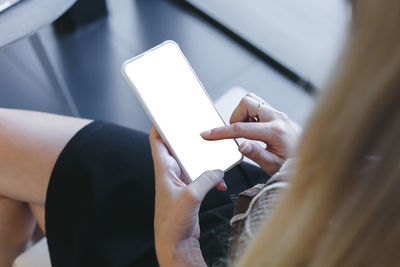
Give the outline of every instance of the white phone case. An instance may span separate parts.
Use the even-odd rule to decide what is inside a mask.
[[[122,73],[129,85],[133,92],[136,96],[145,111],[147,115],[150,119],[165,143],[171,153],[177,161],[180,166],[183,173],[185,177],[183,178],[188,178],[192,181],[199,177],[191,177],[185,167],[181,162],[180,158],[176,154],[174,149],[171,145],[169,141],[165,136],[159,124],[146,104],[138,90],[134,84],[128,76],[126,71],[127,65],[132,62],[152,51],[157,49],[167,44],[173,44],[178,47],[180,52],[201,86],[204,92],[212,104],[216,112],[219,116],[225,125],[226,125],[223,119],[217,110],[214,104],[201,82],[197,76],[176,42],[168,40],[148,50],[143,53],[124,62],[121,67]],[[232,168],[243,160],[243,155],[239,159],[230,166],[222,171],[226,172]],[[236,139],[235,141],[236,145],[238,146]]]

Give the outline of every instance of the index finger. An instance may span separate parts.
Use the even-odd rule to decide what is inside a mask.
[[[167,168],[175,168],[176,163],[177,164],[175,159],[173,158],[156,129],[155,129],[153,125],[152,127],[149,134],[149,138],[151,149],[152,155],[154,162],[162,165],[162,167]]]
[[[167,153],[169,154],[165,146],[162,142],[161,136],[159,134],[156,129],[152,126],[149,133],[149,139],[152,153],[153,159],[158,159],[160,155],[164,155]]]
[[[167,180],[170,182],[175,182],[175,184],[179,184],[179,181],[182,182],[181,178],[181,171],[179,166],[174,157],[170,153],[166,146],[163,142],[161,137],[153,125],[149,134],[149,138],[151,149],[152,156],[155,170],[159,170],[164,171],[168,169],[170,170],[169,175],[169,179],[160,179],[163,180]],[[156,176],[156,182],[160,178],[166,178],[163,176]]]
[[[202,137],[207,140],[216,140],[238,138],[243,138],[262,141],[266,143],[271,139],[272,135],[269,123],[247,122],[239,122],[226,126],[218,127],[202,133],[201,134]]]

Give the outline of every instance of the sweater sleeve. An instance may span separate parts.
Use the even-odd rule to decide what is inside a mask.
[[[279,172],[275,174],[264,184],[259,184],[239,194],[236,200],[235,208],[231,223],[232,227],[229,242],[228,257],[227,261],[230,266],[232,262],[234,262],[237,256],[241,254],[249,241],[257,231],[262,222],[269,219],[270,216],[277,206],[283,194],[290,184],[291,173],[294,168],[296,163],[294,159],[288,159],[282,166]]]

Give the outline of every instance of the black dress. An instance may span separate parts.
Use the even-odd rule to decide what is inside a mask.
[[[48,187],[46,202],[46,231],[52,266],[158,266],[154,246],[153,220],[154,212],[154,178],[152,158],[147,134],[106,122],[95,121],[81,129],[68,143],[58,158],[53,170]],[[261,169],[248,164],[243,163],[228,172],[224,177],[229,189],[226,193],[214,189],[207,195],[202,204],[199,215],[201,232],[200,242],[204,258],[209,265],[218,265],[226,252],[226,244],[230,229],[229,222],[233,212],[234,205],[231,199],[233,194],[237,194],[258,183],[263,183],[269,178]]]

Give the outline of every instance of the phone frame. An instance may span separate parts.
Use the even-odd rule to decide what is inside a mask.
[[[128,64],[163,46],[170,43],[176,46],[181,54],[185,60],[191,71],[194,75],[213,107],[215,111],[218,115],[225,126],[227,125],[216,108],[214,103],[205,89],[202,83],[199,79],[189,62],[176,42],[172,40],[166,40],[160,44],[132,58],[127,60],[122,64],[121,69],[123,75],[128,84],[140,103],[145,112],[150,119],[166,145],[169,151],[178,163],[179,166],[183,173],[185,178],[190,179],[186,181],[189,182],[196,180],[199,177],[190,177],[190,176],[173,149],[168,140],[165,136],[162,130],[159,126],[156,120],[140,94],[139,91],[134,84],[130,79],[127,74],[125,70]],[[240,159],[224,170],[221,171],[227,172],[243,160],[243,155],[241,155]],[[240,147],[236,139],[233,139],[237,146]]]

